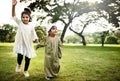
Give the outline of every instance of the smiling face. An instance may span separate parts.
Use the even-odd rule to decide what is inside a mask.
[[[57,33],[57,28],[58,27],[54,26],[50,29],[49,34],[51,36],[55,36]]]
[[[27,14],[22,14],[22,15],[21,19],[24,24],[28,24],[30,20],[30,16]]]

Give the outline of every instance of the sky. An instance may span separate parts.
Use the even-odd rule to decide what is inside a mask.
[[[0,25],[4,23],[11,22],[10,19],[11,12],[10,14],[11,10],[10,7],[11,9],[11,0],[6,0],[8,1],[4,0],[0,0]]]
[[[12,17],[11,16],[12,4],[12,0],[6,0],[8,1],[4,0],[0,0],[0,12],[1,10],[0,15],[0,25],[8,23],[10,24],[12,24],[10,23],[15,24],[13,20],[11,19]],[[19,18],[22,11],[27,4],[23,3],[20,4],[19,2],[16,7],[16,14],[18,14]]]
[[[1,10],[0,15],[0,26],[4,24],[14,24],[12,25],[16,24],[11,18],[12,2],[12,0],[6,0],[8,1],[4,0],[0,0],[0,12]],[[28,4],[23,2],[21,3],[18,3],[16,6],[16,13],[19,18],[20,18],[20,15],[23,10],[29,3]],[[88,27],[86,31],[85,29],[85,32],[93,32],[101,29],[95,27],[95,25],[91,25],[91,27]],[[60,23],[60,22],[56,24],[58,27],[58,29],[63,29],[62,25]],[[68,28],[67,33],[67,35],[72,34],[73,34]],[[88,0],[91,2],[98,1],[102,1],[100,0]],[[73,0],[69,0],[67,1],[71,1]],[[17,1],[19,2],[19,0]],[[34,19],[33,20],[34,22]]]
[[[0,25],[4,23],[13,23],[13,21],[11,21],[11,8],[12,8],[12,0],[8,0],[6,1],[6,0],[0,0],[0,10],[1,12],[0,12]],[[28,4],[23,2],[22,3],[18,3],[16,7],[16,13],[18,14],[18,16],[20,16],[20,14],[24,8],[24,7],[26,7]],[[99,1],[99,0],[89,0],[90,2],[93,2],[93,1]],[[72,1],[72,0],[68,0],[68,1]],[[18,2],[20,1],[18,0]],[[66,0],[67,1],[67,0]],[[82,0],[81,0],[82,1]]]

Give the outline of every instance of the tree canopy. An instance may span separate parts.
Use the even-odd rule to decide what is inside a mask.
[[[120,24],[120,1],[118,0],[102,0],[102,2],[100,3],[96,3],[96,8],[102,13],[100,14],[104,14],[103,18],[104,17],[105,18],[116,27],[119,27],[120,26],[119,22]],[[106,13],[107,14],[104,13],[105,11]]]
[[[91,5],[87,2],[79,2],[79,0],[74,0],[73,2],[69,3],[70,2],[65,2],[65,0],[61,1],[61,2],[58,0],[54,0],[53,2],[49,0],[43,0],[45,1],[41,0],[42,1],[37,0],[36,1],[30,4],[29,7],[34,11],[35,9],[42,10],[47,13],[46,16],[42,17],[41,15],[39,18],[40,19],[44,19],[49,16],[50,17],[52,18],[50,20],[51,22],[52,23],[59,21],[62,21],[60,22],[64,23],[64,27],[63,31],[61,35],[61,40],[63,41],[64,36],[67,29],[72,22],[73,19],[80,16],[81,15],[85,13],[87,13],[93,10],[94,10]]]
[[[73,2],[68,2],[65,0],[35,0],[35,2],[33,2],[28,6],[32,9],[31,10],[35,11],[36,10],[41,11],[47,15],[40,15],[37,19],[42,21],[48,17],[50,17],[50,20],[48,22],[54,23],[55,22],[60,21],[64,24],[64,28],[61,35],[61,38],[62,42],[65,35],[65,33],[67,29],[70,25],[72,23],[73,19],[80,16],[85,13],[88,13],[94,11],[98,12],[100,15],[100,17],[104,17],[105,18],[116,27],[119,27],[119,23],[120,19],[119,14],[120,16],[120,1],[118,0],[102,0],[102,2],[101,3],[97,3],[97,2],[93,4],[91,4],[88,2],[81,2],[78,0],[73,0]]]

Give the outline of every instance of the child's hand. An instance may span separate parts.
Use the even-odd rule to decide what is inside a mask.
[[[36,51],[39,47],[40,49],[40,44],[39,42],[36,46]]]
[[[14,7],[17,3],[17,1],[16,0],[12,0],[12,4]]]

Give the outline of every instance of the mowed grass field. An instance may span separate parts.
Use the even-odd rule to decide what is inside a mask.
[[[120,45],[106,45],[103,47],[100,46],[102,45],[81,46],[83,45],[63,45],[62,51],[63,49],[63,55],[61,60],[61,68],[59,73],[57,77],[51,80],[52,81],[120,81]],[[16,73],[15,71],[16,63],[16,54],[13,54],[12,50],[13,48],[13,43],[0,43],[0,81],[48,81],[45,79],[44,70],[44,47],[37,50],[36,51],[37,57],[31,59],[31,61],[29,69],[30,76],[31,77],[25,78],[23,74],[24,65],[24,61],[23,59],[22,66],[22,70],[20,73]]]

